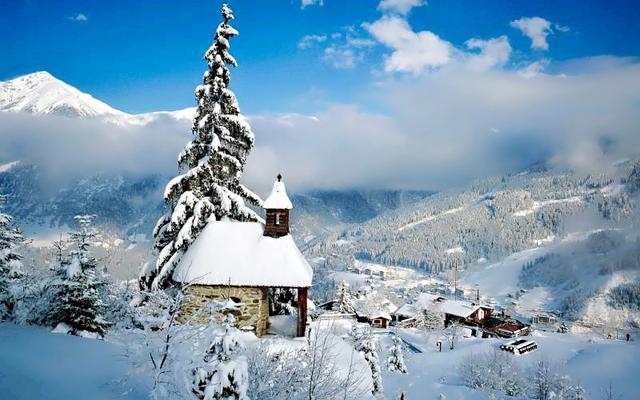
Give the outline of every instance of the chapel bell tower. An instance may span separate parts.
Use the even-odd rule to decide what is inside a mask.
[[[274,183],[272,191],[266,200],[263,205],[266,214],[265,223],[264,236],[277,238],[290,234],[289,219],[289,212],[293,207],[291,202],[287,195],[285,185],[282,179],[282,175],[278,174],[277,179]]]

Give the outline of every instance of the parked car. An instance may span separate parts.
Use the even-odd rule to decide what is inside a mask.
[[[537,344],[532,340],[522,339],[518,339],[501,345],[500,348],[501,350],[513,353],[519,355],[527,353],[533,351],[537,349]]]

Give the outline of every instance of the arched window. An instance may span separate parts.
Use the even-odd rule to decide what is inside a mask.
[[[276,213],[275,216],[275,223],[276,225],[280,225],[280,213]]]

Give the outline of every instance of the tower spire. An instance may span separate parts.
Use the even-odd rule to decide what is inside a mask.
[[[293,205],[287,195],[285,185],[282,179],[282,175],[278,174],[271,193],[265,201],[263,205],[266,214],[264,235],[276,238],[290,234],[289,233],[289,210],[293,208]]]

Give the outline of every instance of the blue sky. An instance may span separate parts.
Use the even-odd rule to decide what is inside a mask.
[[[520,171],[539,162],[596,174],[623,157],[640,157],[640,36],[636,25],[640,17],[639,1],[355,0],[235,0],[230,3],[236,14],[233,24],[241,34],[231,42],[231,51],[241,66],[233,72],[232,87],[257,136],[243,179],[251,186],[267,190],[277,172],[282,172],[295,192],[308,188],[351,188],[355,187],[440,189],[466,183],[478,178]],[[220,3],[211,1],[156,1],[92,0],[74,1],[0,1],[0,80],[43,69],[121,110],[133,113],[193,107],[193,91],[206,67],[202,57],[220,20]],[[0,134],[8,160],[32,157],[56,168],[71,163],[68,168],[101,171],[105,164],[129,171],[175,173],[175,157],[189,137],[189,122],[163,122],[134,128],[103,126],[97,121],[75,124],[0,114]]]
[[[0,80],[39,70],[45,70],[117,108],[130,112],[178,109],[193,105],[192,93],[205,67],[201,57],[219,20],[219,3],[214,1],[162,1],[84,0],[80,1],[11,0],[0,3]],[[229,2],[237,17],[233,24],[241,34],[232,43],[232,52],[241,65],[234,73],[232,87],[238,95],[243,111],[248,113],[287,112],[312,113],[334,103],[354,103],[374,111],[377,106],[364,89],[390,77],[403,80],[416,74],[393,70],[385,72],[384,61],[393,50],[363,27],[362,23],[373,23],[388,13],[378,9],[378,1],[356,1],[328,0],[302,8],[300,0],[260,1],[237,0]],[[512,51],[507,63],[512,69],[544,58],[550,71],[563,60],[598,55],[637,56],[640,52],[637,22],[640,18],[640,7],[637,1],[561,1],[486,1],[430,0],[428,4],[413,8],[406,14],[398,13],[415,32],[429,31],[460,49],[471,38],[488,39],[506,35]],[[548,20],[553,31],[546,39],[548,50],[531,49],[531,39],[509,24],[512,20],[536,16]],[[336,56],[352,49],[351,63],[328,55],[327,49],[334,46]],[[305,35],[316,35],[323,42],[313,42],[305,49],[300,42]],[[347,36],[361,41],[360,48],[346,45]]]

